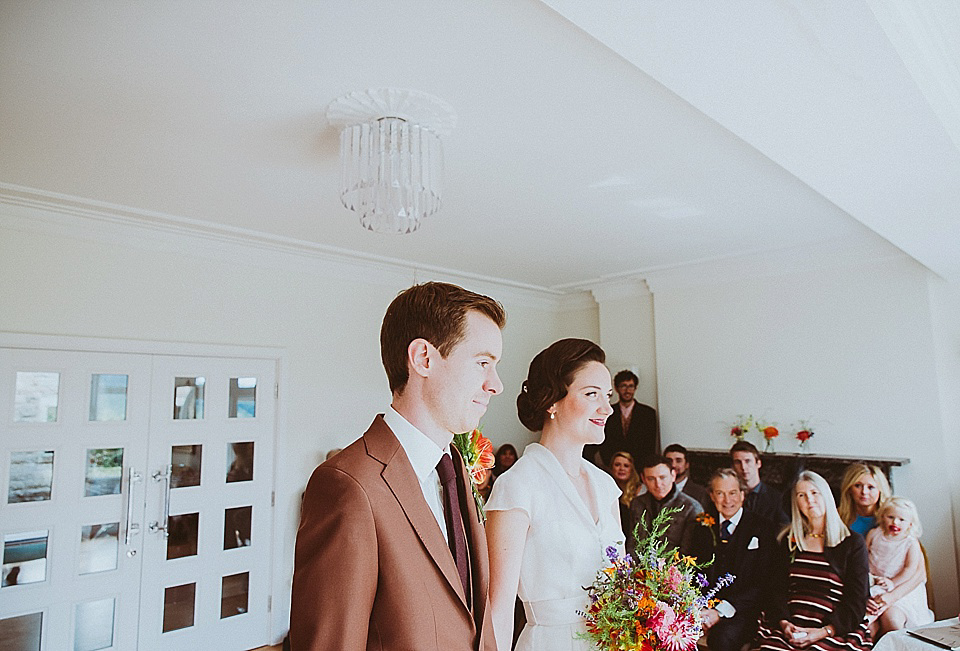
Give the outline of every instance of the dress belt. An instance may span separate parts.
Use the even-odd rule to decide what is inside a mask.
[[[542,626],[558,626],[582,623],[583,619],[576,611],[586,609],[589,598],[585,595],[563,599],[544,600],[531,602],[523,602],[524,610],[528,624]]]

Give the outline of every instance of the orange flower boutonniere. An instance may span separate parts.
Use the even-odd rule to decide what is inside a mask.
[[[483,507],[483,499],[478,490],[477,485],[482,483],[486,472],[494,467],[495,461],[493,446],[490,440],[483,436],[480,429],[476,429],[469,433],[455,434],[453,444],[462,456],[467,470],[471,478],[471,486],[481,521],[485,521],[485,515]]]

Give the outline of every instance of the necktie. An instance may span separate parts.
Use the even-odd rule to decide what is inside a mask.
[[[721,525],[720,535],[721,543],[728,543],[731,537],[731,533],[729,529],[731,524],[731,520],[724,520]]]
[[[445,452],[436,468],[443,488],[444,509],[448,535],[448,542],[456,564],[465,595],[469,598],[469,572],[465,537],[461,515],[459,500],[459,494],[453,462],[451,456]]]

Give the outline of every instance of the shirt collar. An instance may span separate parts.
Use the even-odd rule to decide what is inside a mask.
[[[685,478],[684,479],[675,481],[675,487],[676,485],[678,491],[682,492],[689,478],[689,476]]]
[[[434,471],[442,456],[446,451],[439,446],[408,421],[389,405],[384,412],[384,421],[390,428],[402,446],[419,480],[422,481]]]
[[[732,533],[739,523],[742,517],[744,510],[742,506],[729,520],[730,522],[729,531]],[[721,525],[723,521],[723,519],[721,515]]]

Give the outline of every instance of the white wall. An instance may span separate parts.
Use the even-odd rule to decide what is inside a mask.
[[[957,467],[946,464],[945,427],[941,402],[938,354],[955,330],[936,339],[931,308],[930,273],[910,259],[902,258],[857,268],[842,268],[689,287],[654,289],[662,438],[696,447],[723,448],[730,446],[729,424],[739,412],[765,416],[785,426],[799,418],[812,418],[816,426],[813,452],[910,458],[910,464],[894,471],[895,491],[917,502],[925,529],[923,540],[936,570],[935,590],[938,615],[949,616],[957,613],[957,571],[949,479]],[[776,445],[782,450],[796,450],[786,431]],[[960,340],[953,338],[954,353]]]
[[[431,279],[422,272],[307,259],[218,242],[211,244],[183,234],[165,237],[121,229],[117,243],[78,236],[61,235],[50,231],[84,233],[85,227],[70,226],[38,227],[8,207],[0,205],[0,331],[102,338],[276,347],[282,356],[280,407],[283,416],[278,434],[274,552],[274,635],[282,635],[286,630],[293,551],[301,492],[311,472],[331,447],[342,447],[357,438],[391,399],[379,355],[379,329],[384,311],[397,292],[415,282]],[[565,309],[556,298],[475,281],[451,279],[501,300],[508,314],[500,373],[505,386],[504,395],[495,398],[483,422],[485,432],[496,444],[511,441],[520,449],[534,437],[516,419],[515,399],[532,355],[560,336],[596,336],[596,308],[581,299]]]

